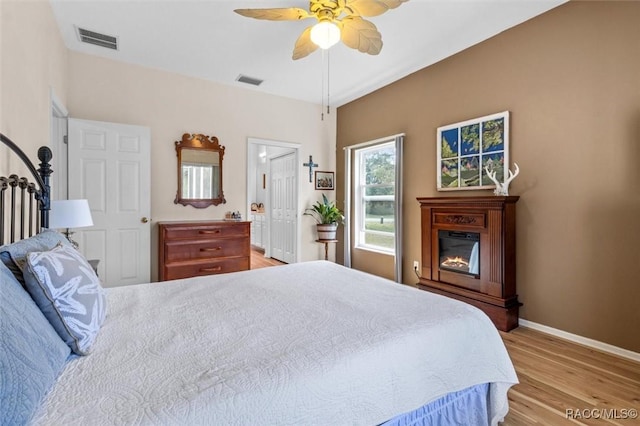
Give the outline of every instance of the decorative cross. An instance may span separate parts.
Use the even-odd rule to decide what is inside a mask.
[[[312,157],[310,154],[309,158],[309,162],[307,163],[303,163],[304,168],[305,167],[309,167],[309,182],[312,182],[313,169],[314,167],[318,167],[318,164],[314,163],[312,159]]]

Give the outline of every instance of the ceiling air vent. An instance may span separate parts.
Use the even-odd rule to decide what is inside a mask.
[[[81,28],[77,27],[77,31],[79,39],[82,42],[91,44],[115,50],[118,50],[118,42],[117,37],[112,36],[99,33]]]
[[[246,76],[244,75],[239,75],[236,79],[236,81],[256,86],[258,86],[263,83],[263,80]]]

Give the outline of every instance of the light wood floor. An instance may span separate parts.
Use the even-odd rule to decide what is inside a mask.
[[[510,332],[501,334],[516,370],[520,383],[509,391],[510,410],[504,424],[509,426],[518,425],[639,425],[640,421],[637,414],[640,409],[640,363],[612,355],[527,328],[520,327]],[[572,419],[567,419],[567,410],[579,411]],[[628,418],[633,415],[631,410],[635,410],[636,418]],[[605,416],[613,417],[606,420]]]
[[[507,426],[534,425],[554,426],[559,425],[618,425],[625,426],[640,425],[640,418],[624,418],[640,411],[640,363],[612,355],[524,327],[520,327],[510,332],[501,334],[516,370],[520,383],[509,390],[510,411],[503,424]],[[262,253],[252,250],[251,269],[284,264],[273,259],[265,258]],[[568,418],[567,410],[574,410],[573,418]]]
[[[251,255],[250,257],[251,269],[257,269],[265,267],[284,265],[285,263],[279,261],[275,259],[264,257],[264,252],[261,251],[251,246]]]

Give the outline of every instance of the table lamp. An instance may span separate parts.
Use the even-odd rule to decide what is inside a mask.
[[[72,233],[69,228],[77,228],[93,226],[93,222],[88,202],[86,199],[78,199],[76,200],[55,200],[51,201],[49,222],[49,229],[67,229],[62,232],[76,249],[78,248],[78,243],[71,239]]]

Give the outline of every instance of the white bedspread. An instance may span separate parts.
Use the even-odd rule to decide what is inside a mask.
[[[339,425],[347,424],[374,425],[420,406],[447,393],[490,381],[493,424],[507,413],[506,391],[518,380],[498,332],[485,314],[472,306],[323,261],[317,261],[223,275],[108,289],[108,314],[91,355],[70,361],[37,414],[35,424],[74,424],[279,425],[296,424]]]

